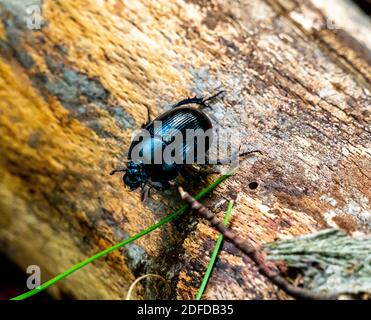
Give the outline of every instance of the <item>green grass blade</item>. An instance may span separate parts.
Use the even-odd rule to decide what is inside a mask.
[[[223,237],[222,233],[221,235],[220,233],[216,243],[207,269],[196,297],[196,300],[201,300],[203,294],[208,282],[210,277],[216,260],[222,243]],[[227,225],[233,206],[233,201],[231,200],[228,205],[226,213],[224,220],[224,225]]]
[[[61,280],[94,261],[126,245],[131,243],[140,238],[146,235],[182,214],[187,210],[189,206],[185,204],[175,211],[161,220],[157,223],[133,236],[96,254],[77,264],[62,273],[42,284],[37,288],[31,290],[15,297],[10,300],[23,300],[28,298],[42,291]],[[214,189],[221,183],[231,175],[233,174],[233,170],[232,170],[221,176],[209,185],[200,191],[195,197],[199,201]]]

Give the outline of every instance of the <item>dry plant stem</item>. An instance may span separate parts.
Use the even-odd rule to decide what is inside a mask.
[[[264,256],[263,250],[252,245],[247,241],[241,238],[234,232],[217,219],[214,213],[213,213],[191,196],[190,194],[186,192],[180,187],[179,190],[182,199],[187,202],[194,211],[202,217],[208,220],[214,228],[222,234],[226,240],[232,243],[245,254],[257,265],[259,272],[270,280],[274,284],[291,296],[298,299],[321,300],[332,300],[337,299],[337,296],[329,294],[319,293],[294,286],[287,282],[279,273],[279,272],[270,267]]]
[[[170,295],[171,291],[171,288],[168,281],[166,279],[159,275],[155,274],[145,274],[136,279],[131,285],[127,294],[126,299],[127,300],[131,300],[132,293],[137,284],[141,281],[146,278],[152,277],[157,278],[161,280],[165,283],[166,283],[167,289]]]

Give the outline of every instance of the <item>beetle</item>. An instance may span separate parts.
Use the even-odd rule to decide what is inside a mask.
[[[225,93],[221,91],[216,94],[206,99],[197,97],[185,99],[173,105],[170,110],[160,115],[152,121],[149,121],[141,127],[150,134],[140,141],[133,141],[129,149],[128,156],[128,161],[125,169],[115,169],[110,174],[112,175],[119,172],[125,172],[123,179],[124,184],[132,191],[141,188],[142,192],[142,201],[144,201],[148,195],[149,189],[165,190],[169,189],[172,183],[180,174],[182,168],[187,164],[174,162],[168,162],[154,163],[154,153],[158,151],[162,153],[167,146],[173,141],[174,131],[184,134],[188,129],[207,131],[213,128],[210,118],[201,110],[210,106],[206,103]],[[186,159],[188,153],[197,148],[197,144],[196,139],[190,146],[184,139],[181,149],[181,155],[182,161]],[[141,142],[141,154],[147,161],[136,161],[133,157],[134,148],[138,146]],[[209,141],[205,142],[204,151],[207,152],[212,140],[212,135]],[[216,160],[215,164],[224,164],[232,158],[221,160]],[[239,154],[240,157],[258,151],[252,151]],[[155,125],[156,121],[162,124],[159,130]]]

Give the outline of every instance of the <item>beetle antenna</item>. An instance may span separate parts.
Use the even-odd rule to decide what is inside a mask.
[[[113,175],[120,172],[126,172],[126,169],[114,169],[116,170],[112,170],[110,173],[110,175]]]
[[[204,104],[209,101],[214,99],[220,95],[225,93],[225,90],[222,90],[212,96],[208,98],[202,100],[203,105]]]

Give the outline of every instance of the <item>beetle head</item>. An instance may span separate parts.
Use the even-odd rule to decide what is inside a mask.
[[[144,169],[144,168],[143,164],[137,164],[131,161],[127,165],[126,172],[123,178],[125,185],[129,187],[131,191],[132,191],[140,187],[146,182],[148,181],[148,177]]]

